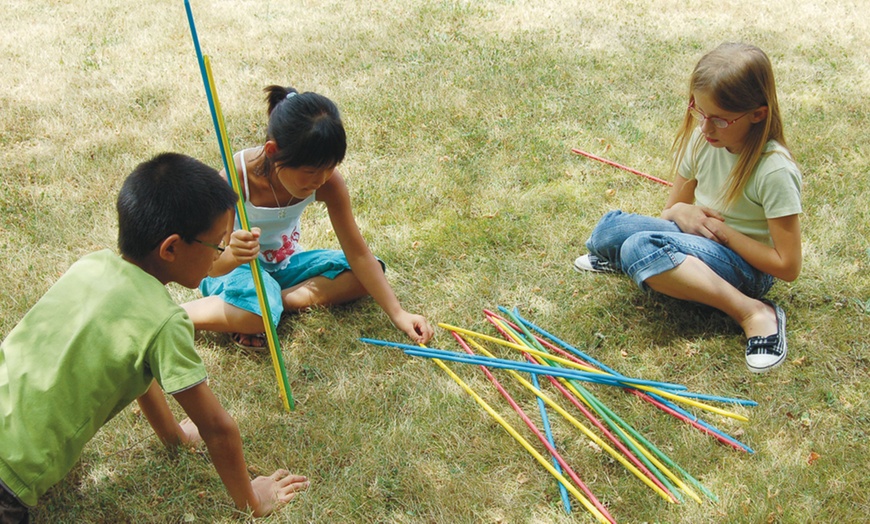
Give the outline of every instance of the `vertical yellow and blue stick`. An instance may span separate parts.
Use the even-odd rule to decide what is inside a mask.
[[[208,56],[202,54],[189,0],[184,0],[185,7],[194,45],[219,146],[225,171],[235,192],[239,195],[236,211],[240,227],[246,230],[250,229],[241,194],[241,186],[227,137],[226,128],[215,86]],[[295,408],[282,355],[277,346],[277,334],[263,284],[261,270],[257,259],[250,262],[251,269],[263,319],[266,336],[281,396],[285,409],[289,411]]]

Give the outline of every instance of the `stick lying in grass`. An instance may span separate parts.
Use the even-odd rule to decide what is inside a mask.
[[[502,417],[484,400],[444,363],[438,359],[431,360],[440,367],[487,412],[549,472],[576,497],[591,514],[601,523],[608,524],[612,522],[596,507],[565,478],[562,474],[558,473],[546,459]]]
[[[538,398],[544,401],[546,405],[554,410],[573,426],[594,442],[600,448],[620,463],[640,480],[665,500],[671,503],[676,503],[678,499],[656,479],[652,473],[642,471],[624,456],[593,432],[575,417],[570,414],[561,406],[543,392],[513,370],[509,369],[507,371],[515,380]],[[467,335],[462,335],[463,339],[485,355],[492,355],[487,350]]]
[[[672,480],[677,487],[698,503],[701,503],[701,498],[653,455],[657,456],[682,473],[688,479],[699,485],[697,481],[689,475],[632,427],[614,413],[577,382],[547,377],[553,385],[627,456],[631,454],[643,462],[643,466],[634,464],[643,470],[647,469],[659,479],[670,492],[679,498],[679,492],[667,479]],[[519,320],[513,313],[507,312],[513,319],[513,323],[489,311],[485,311],[487,318],[502,335],[522,344],[533,344],[543,352],[543,347],[526,327],[518,324]],[[611,431],[603,427],[581,403],[578,399],[582,399],[583,403],[590,409],[594,410],[598,417],[607,424],[632,451],[628,452],[616,439]],[[525,354],[528,360],[544,364],[549,363],[547,359]],[[514,326],[521,328],[523,333],[519,333]],[[705,490],[713,499],[712,493]]]
[[[572,152],[579,155],[585,156],[592,159],[627,171],[664,185],[669,186],[673,185],[671,182],[655,177],[617,163],[578,149],[572,148]]]
[[[736,449],[745,451],[752,454],[753,450],[744,444],[665,399],[652,392],[642,392],[635,390],[628,390],[638,397],[651,403],[660,409],[693,426],[705,433]],[[512,313],[520,322],[550,340],[560,345],[584,361],[616,376],[620,374],[597,360],[520,316],[515,309]],[[546,340],[539,338],[537,339],[554,350],[564,354],[562,350]],[[501,312],[508,313],[503,307],[499,306]],[[756,403],[748,403],[752,405]]]

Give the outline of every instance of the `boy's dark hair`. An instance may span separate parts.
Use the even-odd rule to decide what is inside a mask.
[[[123,183],[117,202],[119,229],[118,244],[121,254],[133,260],[142,260],[166,238],[177,233],[185,242],[192,242],[197,236],[211,228],[217,218],[234,206],[238,197],[216,170],[191,157],[176,153],[164,153],[138,165]]]
[[[271,160],[267,158],[261,174],[269,175],[273,164],[292,168],[307,167],[322,168],[335,167],[343,161],[346,151],[346,134],[338,108],[329,98],[312,92],[300,93],[294,88],[272,85],[265,88],[269,119],[267,132],[268,138],[274,139],[278,147],[278,151]]]

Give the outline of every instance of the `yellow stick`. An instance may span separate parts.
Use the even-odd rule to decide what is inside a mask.
[[[602,439],[545,394],[513,370],[506,370],[519,382],[530,391],[540,398],[549,406],[555,410],[573,425],[604,450],[663,498],[669,502],[675,502],[674,497],[657,486],[645,475],[626,459],[623,455],[613,448]],[[472,339],[463,336],[462,338],[486,356],[492,357],[493,355]]]
[[[431,360],[440,367],[482,407],[543,466],[578,499],[581,503],[599,522],[609,524],[609,520],[566,478],[555,469],[546,458],[533,448],[529,442],[523,437],[486,402],[445,364],[438,359]]]
[[[659,461],[657,457],[646,447],[625,431],[619,432],[631,442],[634,447],[638,450],[660,471],[671,480],[685,493],[691,498],[700,504],[702,501],[695,491],[693,490],[669,469]],[[557,378],[572,394],[589,408],[595,411],[598,411],[587,399],[585,395],[581,394],[571,381],[563,378]],[[516,343],[531,348],[525,339],[519,338],[512,329],[501,320],[493,317],[492,321],[501,328],[502,332],[511,338]],[[535,360],[542,365],[552,365],[547,359],[538,356],[534,356]]]
[[[625,437],[627,437],[642,454],[666,476],[672,480],[680,489],[699,504],[703,502],[694,490],[693,490],[656,458],[656,456],[629,434],[625,432]],[[561,383],[579,399],[590,408],[594,409],[569,381],[565,379],[559,379]],[[545,361],[541,364],[547,365]]]
[[[451,331],[488,341],[503,346],[544,358],[577,369],[618,379],[621,377],[562,358],[498,338],[439,322],[438,326]],[[737,420],[745,422],[750,420],[745,416],[688,398],[673,394],[654,387],[631,383],[630,387],[654,393],[671,400]]]
[[[254,259],[250,264],[264,323],[265,332],[275,374],[278,382],[281,399],[286,411],[290,411],[295,407],[290,390],[282,355],[278,352],[277,334],[271,320],[271,313],[266,299],[265,290],[261,277],[258,260]],[[214,82],[209,57],[203,54],[203,65],[205,70],[209,92],[213,103],[218,130],[223,148],[222,154],[226,160],[225,164],[228,170],[227,174],[233,188],[241,199],[241,191],[233,157],[226,131],[225,124]],[[240,225],[243,229],[250,230],[243,203],[239,202],[237,206],[237,214]]]

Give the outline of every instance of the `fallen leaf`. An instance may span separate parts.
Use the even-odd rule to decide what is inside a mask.
[[[517,480],[516,478],[518,484],[523,484],[527,482],[528,482],[528,480],[527,476],[523,473],[519,473],[517,476]]]
[[[817,453],[813,451],[814,452],[811,452],[807,461],[809,465],[813,465],[820,457],[821,456]]]
[[[801,414],[800,418],[800,422],[802,426],[809,428],[812,424],[812,420],[809,413],[805,412]]]
[[[791,363],[796,366],[801,366],[805,364],[806,360],[806,356],[803,356],[796,359]]]

